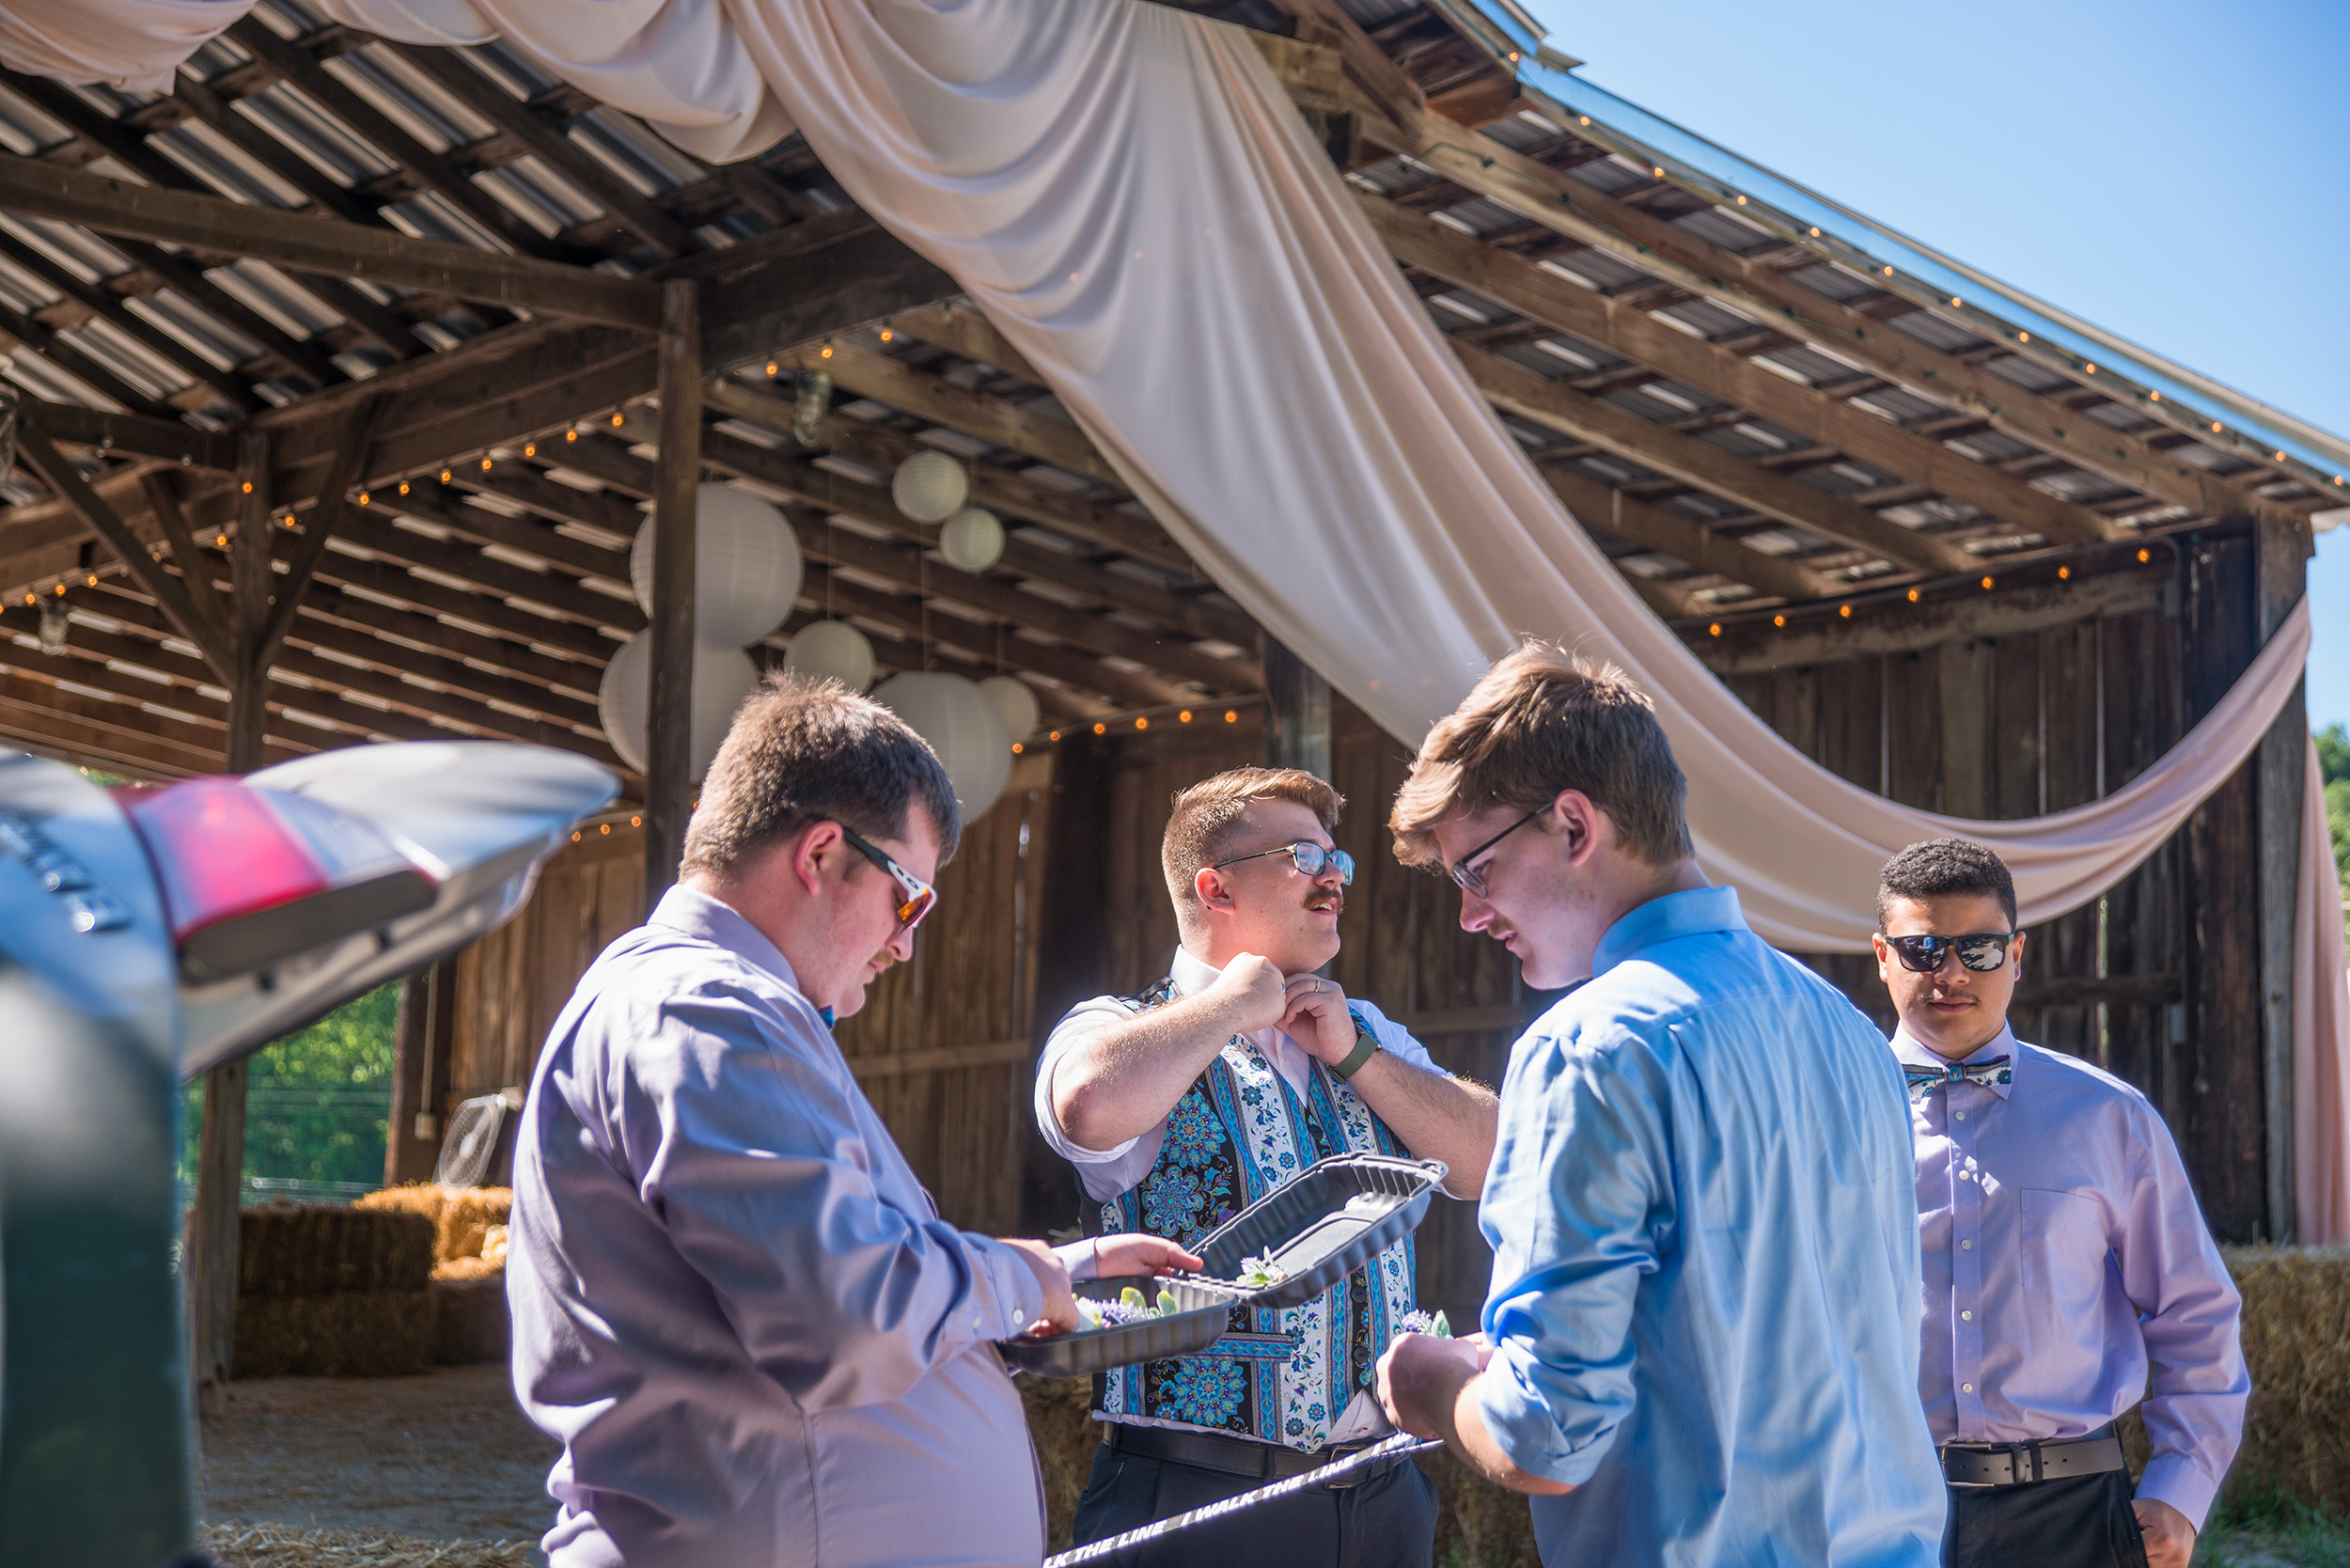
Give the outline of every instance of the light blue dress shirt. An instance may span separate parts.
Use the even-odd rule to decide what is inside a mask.
[[[1544,1564],[1836,1564],[1840,1568],[1923,1568],[1939,1561],[1946,1493],[1917,1392],[1920,1271],[1908,1110],[1902,1078],[1873,1027],[1837,990],[1752,935],[1729,887],[1669,894],[1633,910],[1608,931],[1594,955],[1594,978],[1548,1011],[1513,1047],[1480,1223],[1497,1256],[1482,1325],[1496,1350],[1476,1394],[1486,1427],[1518,1466],[1577,1490],[1531,1501]]]
[[[561,1508],[543,1544],[553,1568],[861,1568],[1036,1564],[1044,1544],[1041,1490],[1020,1398],[990,1341],[1018,1333],[1042,1311],[1042,1290],[1015,1251],[942,1222],[779,951],[724,902],[681,887],[591,966],[556,1025],[533,1078],[517,1152],[508,1273],[516,1392],[533,1420],[566,1445],[547,1486]]]

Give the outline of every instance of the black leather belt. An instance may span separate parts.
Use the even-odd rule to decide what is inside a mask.
[[[1209,1433],[1112,1423],[1104,1442],[1112,1450],[1270,1482],[1308,1473],[1371,1446],[1371,1441],[1331,1446],[1308,1453],[1282,1446]],[[1350,1489],[1390,1466],[1375,1463],[1324,1483],[1332,1490]]]
[[[2079,1438],[2014,1444],[1952,1444],[1938,1450],[1947,1483],[1955,1487],[1993,1487],[2021,1485],[2123,1470],[2127,1466],[2120,1443],[2108,1427]]]

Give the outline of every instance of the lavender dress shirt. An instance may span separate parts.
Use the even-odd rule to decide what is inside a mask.
[[[1015,1250],[946,1225],[856,1084],[827,1027],[774,946],[725,903],[680,887],[591,965],[556,1025],[533,1078],[517,1151],[509,1271],[516,1392],[533,1420],[566,1445],[547,1482],[559,1513],[543,1544],[553,1568],[863,1568],[1037,1563],[1044,1544],[1041,1488],[1020,1399],[990,1341],[1016,1334],[1042,1311],[1042,1290]]]
[[[2007,1028],[1965,1060],[2011,1057],[2011,1084],[1936,1086],[1911,1102],[1925,1293],[1920,1391],[1935,1443],[2001,1443],[2082,1436],[2139,1403],[2153,1451],[2137,1494],[2170,1504],[2199,1529],[2238,1444],[2249,1383],[2238,1339],[2240,1299],[2206,1229],[2167,1125],[2138,1090],[2079,1059],[2019,1043]],[[1946,1065],[1903,1031],[1891,1043],[1904,1064]]]

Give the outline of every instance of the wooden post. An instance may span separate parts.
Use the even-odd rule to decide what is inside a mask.
[[[2305,681],[2295,688],[2261,743],[2257,755],[2260,1042],[2265,1136],[2264,1165],[2267,1241],[2290,1245],[2296,1235],[2292,1050],[2295,917],[2298,900],[2308,726]],[[2263,517],[2255,525],[2255,611],[2260,640],[2264,645],[2305,592],[2306,563],[2313,545],[2307,524]]]
[[[1052,777],[1047,834],[1036,920],[1031,1063],[1041,1058],[1043,1043],[1070,1007],[1110,990],[1119,980],[1108,970],[1108,887],[1104,873],[1112,854],[1112,745],[1078,726],[1051,753]],[[1022,1114],[1019,1233],[1031,1236],[1068,1227],[1087,1207],[1073,1177],[1072,1166],[1046,1144],[1032,1114]]]
[[[233,1360],[247,1063],[243,1058],[206,1074],[189,1250],[194,1263],[192,1356],[199,1413],[216,1414]],[[225,763],[227,772],[244,774],[264,765],[267,673],[260,661],[274,577],[270,534],[270,444],[265,431],[245,431],[239,437],[239,520],[230,557],[233,669],[226,672],[230,697]]]
[[[1263,765],[1274,768],[1297,768],[1327,780],[1332,770],[1331,692],[1328,682],[1269,635],[1261,639],[1266,711],[1262,745]]]
[[[446,1080],[446,1015],[453,996],[454,961],[446,961],[403,979],[395,1026],[395,1055],[392,1100],[387,1133],[384,1180],[386,1186],[431,1180],[436,1168],[445,1121],[438,1086]]]
[[[696,496],[700,478],[701,364],[697,294],[692,282],[673,279],[664,285],[659,362],[660,412],[652,612],[646,635],[651,637],[645,837],[645,902],[648,914],[675,880],[692,803],[692,674],[695,647]]]

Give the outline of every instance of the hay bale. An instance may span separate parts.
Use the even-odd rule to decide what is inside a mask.
[[[434,1256],[437,1262],[482,1255],[490,1228],[508,1224],[513,1200],[510,1187],[461,1187],[414,1183],[368,1194],[355,1200],[352,1207],[419,1214],[432,1220],[435,1229]]]
[[[339,1205],[278,1203],[244,1209],[240,1217],[239,1295],[260,1298],[305,1298],[345,1293],[421,1291],[432,1266],[433,1230],[431,1223],[413,1214],[363,1210]]]
[[[510,1353],[511,1325],[502,1261],[472,1258],[452,1260],[435,1267],[431,1286],[435,1320],[435,1358],[443,1365],[459,1365],[504,1361]]]
[[[2242,1449],[2228,1482],[2231,1494],[2269,1488],[2331,1513],[2350,1510],[2350,1248],[2244,1247],[2224,1249],[2228,1264],[2245,1299],[2243,1344],[2253,1388]]]
[[[208,1524],[200,1528],[198,1544],[222,1568],[525,1568],[533,1542],[431,1541],[372,1529],[348,1530],[309,1529],[273,1522]]]
[[[239,1379],[275,1376],[385,1376],[422,1373],[433,1365],[437,1326],[432,1299],[426,1288],[408,1291],[346,1292],[306,1296],[253,1295],[240,1298],[236,1316],[231,1376]]]
[[[1048,1378],[1022,1375],[1013,1379],[1023,1399],[1042,1476],[1048,1520],[1048,1553],[1058,1553],[1070,1547],[1076,1502],[1089,1479],[1094,1451],[1101,1442],[1101,1426],[1089,1419],[1093,1386],[1091,1378]]]

